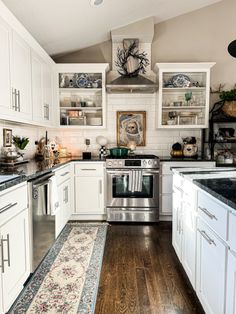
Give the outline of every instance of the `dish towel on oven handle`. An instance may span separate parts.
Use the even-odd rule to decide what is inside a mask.
[[[132,192],[141,192],[142,190],[142,185],[143,177],[142,170],[130,170],[129,173],[129,181],[128,190]]]

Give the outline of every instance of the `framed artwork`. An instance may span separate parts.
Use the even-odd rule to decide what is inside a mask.
[[[128,143],[132,141],[136,143],[136,146],[145,146],[146,144],[146,111],[118,111],[117,114],[117,145],[120,146],[127,146]]]
[[[11,147],[12,145],[12,130],[10,129],[3,128],[3,146],[6,147]]]

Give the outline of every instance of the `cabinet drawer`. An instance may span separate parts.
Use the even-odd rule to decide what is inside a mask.
[[[207,167],[213,167],[215,166],[215,162],[209,161],[205,162],[187,161],[179,161],[175,162],[162,162],[161,164],[161,168],[162,174],[172,174],[172,172],[171,168],[174,167],[188,167],[192,168]]]
[[[84,177],[84,176],[88,177],[92,177],[103,176],[104,174],[104,164],[102,163],[88,162],[87,163],[81,162],[82,163],[75,164],[75,175],[78,176]]]
[[[9,189],[8,189],[4,191],[0,194],[0,206],[1,224],[10,217],[14,214],[21,210],[26,209],[28,206],[27,184],[25,183],[22,187],[22,185],[13,189],[11,188],[9,192]]]
[[[198,214],[222,239],[226,240],[227,238],[227,220],[228,212],[227,208],[225,208],[223,203],[219,203],[216,201],[210,196],[200,191],[198,193]]]
[[[66,180],[70,179],[71,175],[71,168],[69,163],[68,165],[66,165],[59,169],[55,171],[56,181],[57,179],[57,185],[59,185]]]
[[[231,250],[235,252],[236,254],[236,210],[229,213],[229,237],[228,241]]]

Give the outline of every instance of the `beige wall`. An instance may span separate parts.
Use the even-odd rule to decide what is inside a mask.
[[[152,64],[159,62],[183,62],[214,61],[217,63],[212,72],[212,87],[216,86],[220,83],[227,83],[226,88],[232,87],[236,82],[236,59],[231,57],[227,51],[227,47],[230,42],[236,38],[236,20],[235,16],[236,8],[236,0],[224,0],[218,3],[201,9],[172,19],[155,25],[155,30],[154,39],[152,47]],[[109,62],[111,65],[111,40],[103,43],[72,53],[56,58],[55,56],[55,62]]]

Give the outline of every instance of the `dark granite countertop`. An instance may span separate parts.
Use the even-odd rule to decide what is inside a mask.
[[[160,157],[160,161],[171,162],[181,161],[188,162],[188,161],[191,162],[196,162],[194,161],[201,162],[209,161],[213,161],[215,160],[211,160],[203,158],[199,156],[200,157],[178,157],[174,158],[170,156],[163,156],[165,157]]]
[[[70,162],[76,162],[80,161],[87,162],[92,162],[105,161],[97,157],[93,157],[89,160],[85,160],[80,157],[74,157],[70,158],[62,158],[54,162],[49,160],[41,161],[32,160],[28,163],[20,164],[14,167],[4,167],[0,166],[0,175],[7,175],[16,174],[19,176],[9,181],[0,184],[0,191],[4,190],[20,183],[34,179],[40,176],[50,172]]]
[[[200,179],[193,180],[194,183],[203,190],[207,192],[230,207],[236,210],[236,177],[234,178],[230,178]]]

